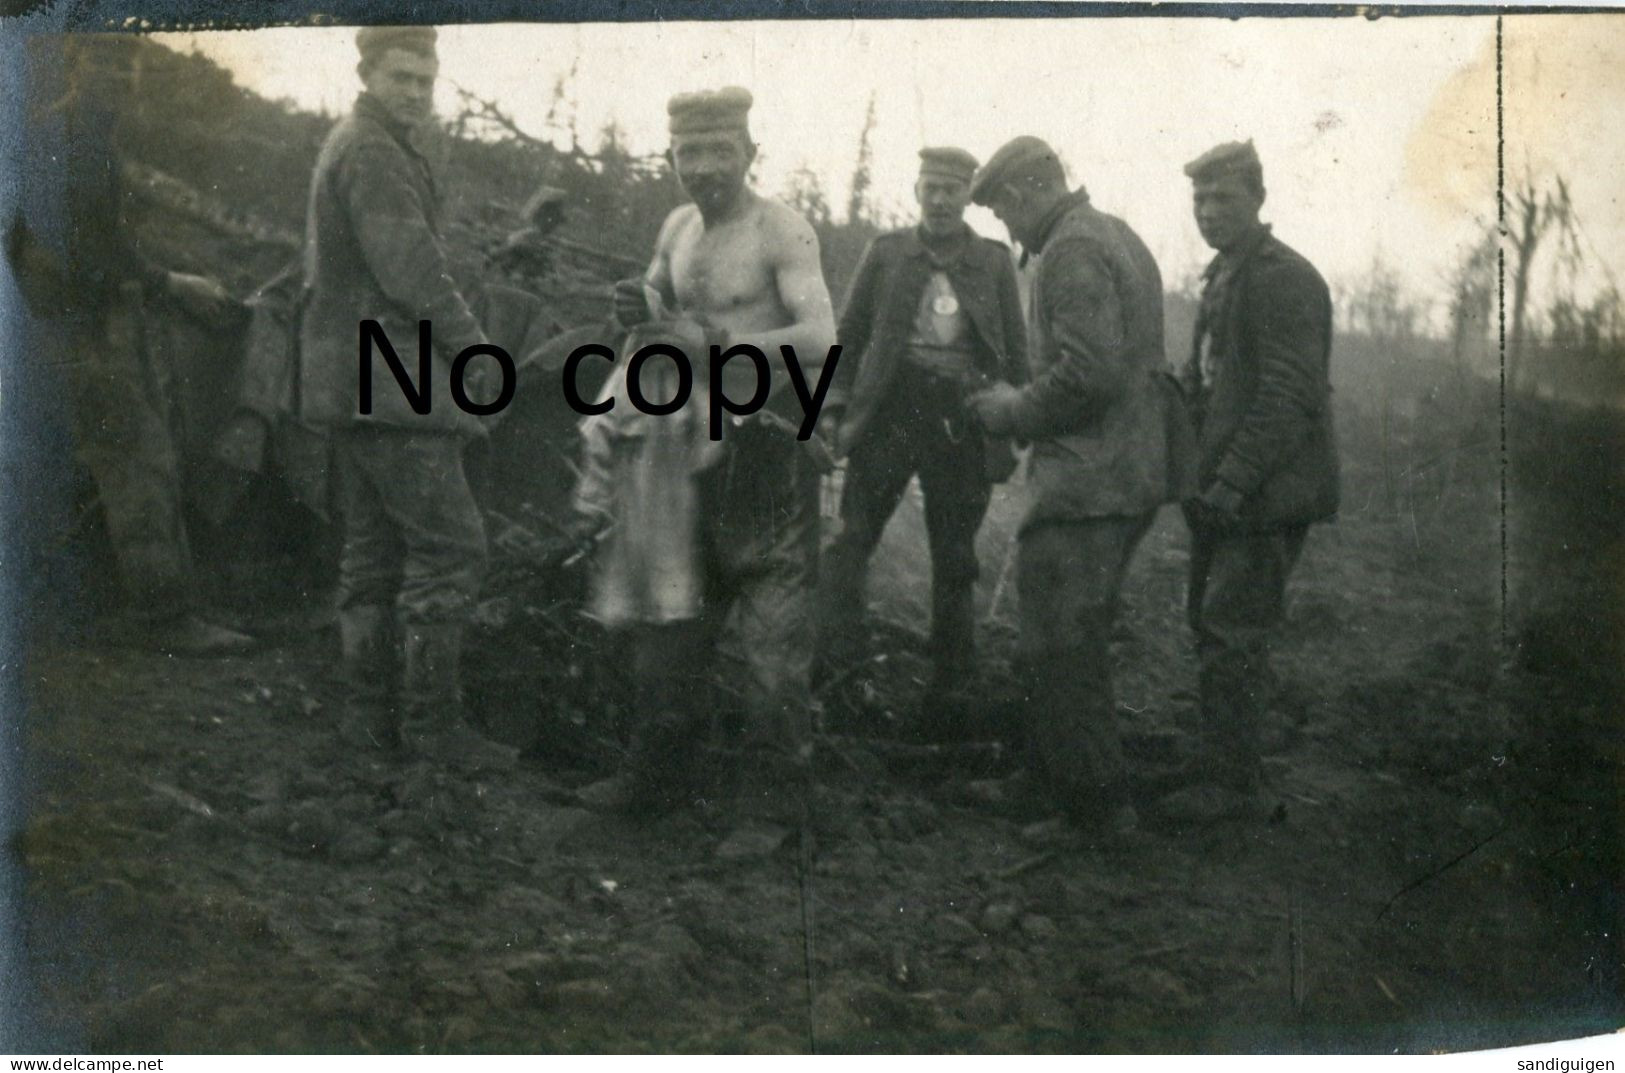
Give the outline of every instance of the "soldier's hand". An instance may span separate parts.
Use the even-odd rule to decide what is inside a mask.
[[[531,530],[492,511],[487,514],[493,523],[491,542],[494,548],[502,554],[517,558],[538,558],[545,550],[543,543]]]
[[[1015,433],[1016,409],[1022,397],[1022,391],[1005,382],[998,382],[967,397],[965,401],[966,408],[986,432],[993,435],[1009,435]]]
[[[599,543],[607,534],[612,524],[610,517],[594,512],[576,511],[561,526],[565,539],[555,547],[547,558],[547,565],[555,569],[569,567],[588,560],[595,552]]]
[[[845,406],[826,402],[814,426],[813,434],[824,442],[835,459],[844,457],[843,429],[845,416]]]
[[[644,281],[640,276],[621,280],[614,284],[612,295],[614,318],[623,329],[629,329],[650,320],[653,315],[650,309]]]
[[[166,280],[168,294],[184,311],[213,327],[220,328],[229,327],[241,310],[240,303],[216,280],[209,277],[171,271]]]
[[[1185,501],[1186,514],[1192,527],[1220,532],[1236,529],[1240,523],[1241,493],[1223,481],[1214,481],[1199,495]]]

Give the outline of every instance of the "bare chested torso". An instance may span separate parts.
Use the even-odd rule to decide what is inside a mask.
[[[663,225],[646,279],[669,311],[690,316],[710,326],[726,345],[749,342],[767,354],[773,375],[772,393],[776,399],[790,387],[780,346],[793,345],[804,373],[816,378],[834,341],[834,316],[819,257],[817,240],[810,225],[791,209],[745,189],[724,219],[708,221],[692,203],[674,210]],[[727,383],[730,395],[749,396],[749,383],[735,387],[735,375],[749,376],[748,362],[729,363]]]

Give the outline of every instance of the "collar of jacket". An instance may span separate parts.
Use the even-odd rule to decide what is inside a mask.
[[[1039,238],[1032,248],[1023,247],[1018,264],[1019,268],[1025,269],[1030,259],[1041,254],[1044,246],[1063,217],[1075,207],[1090,205],[1089,197],[1084,187],[1080,188],[1064,196],[1047,212],[1038,225]]]
[[[363,91],[358,95],[355,106],[356,114],[380,125],[401,145],[417,155],[422,155],[413,137],[413,129],[403,124],[392,115],[385,106],[369,93]]]
[[[969,225],[961,223],[953,235],[952,240],[943,247],[943,252],[936,251],[924,240],[923,225],[918,225],[907,233],[906,253],[910,256],[924,258],[942,266],[961,260],[969,247],[973,236]]]
[[[1040,254],[1064,216],[1075,208],[1090,205],[1090,199],[1086,190],[1081,187],[1059,199],[1038,223],[1037,230],[1038,238],[1031,252],[1035,256]]]
[[[1233,271],[1246,262],[1271,234],[1272,225],[1260,223],[1251,230],[1228,252],[1222,252],[1215,256],[1203,273],[1204,280],[1211,281],[1222,272]]]

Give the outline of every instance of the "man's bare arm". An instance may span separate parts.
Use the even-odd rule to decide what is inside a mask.
[[[833,307],[822,271],[818,240],[811,226],[802,218],[780,205],[777,212],[770,212],[766,238],[769,245],[767,252],[780,302],[792,320],[784,328],[750,333],[747,341],[762,349],[774,363],[776,373],[782,363],[781,346],[792,345],[804,370],[815,377],[836,337]]]
[[[660,230],[651,264],[645,274],[645,283],[656,291],[668,314],[676,310],[678,305],[671,265],[670,251],[685,216],[695,211],[691,206],[681,206],[669,213]]]
[[[624,329],[640,324],[652,317],[668,315],[675,306],[675,300],[669,253],[683,207],[670,212],[660,229],[650,264],[642,275],[625,278],[616,282],[612,291],[612,314],[615,323]],[[651,287],[659,297],[654,305],[650,304],[649,291]]]

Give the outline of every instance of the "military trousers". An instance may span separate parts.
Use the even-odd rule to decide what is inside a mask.
[[[419,432],[397,428],[352,426],[338,430],[333,438],[343,532],[339,586],[339,609],[374,607],[392,609],[399,627],[464,622],[477,596],[486,565],[487,549],[483,520],[465,476],[463,461],[464,439],[453,434]]]
[[[968,678],[974,670],[974,587],[979,571],[974,542],[990,501],[991,485],[985,474],[985,442],[962,413],[957,384],[905,366],[900,369],[886,404],[878,410],[867,434],[852,451],[840,500],[840,529],[825,552],[821,566],[820,655],[833,666],[862,658],[864,591],[869,561],[912,478],[918,475],[924,500],[924,517],[931,563],[932,605],[929,650],[939,685]]]
[[[1099,815],[1126,799],[1126,773],[1116,721],[1109,646],[1123,581],[1134,553],[1156,515],[1151,513],[1041,522],[1022,531],[1018,541],[1017,583],[1019,606],[1018,670],[1024,683],[1027,762],[1034,775],[1057,796],[1057,804],[1077,816]]]
[[[671,806],[692,777],[695,753],[711,729],[711,675],[721,662],[724,690],[743,700],[743,737],[729,743],[742,755],[740,800],[751,809],[774,815],[793,814],[801,799],[792,791],[806,771],[811,732],[809,697],[813,634],[810,603],[817,572],[818,512],[817,472],[800,444],[774,431],[747,424],[729,429],[723,460],[700,476],[700,545],[703,597],[701,614],[692,619],[631,624],[625,637],[633,706],[623,773],[633,779],[639,799]]]
[[[178,454],[172,434],[163,378],[151,367],[144,334],[140,285],[128,282],[119,287],[100,322],[69,327],[67,362],[76,453],[91,473],[103,512],[128,607],[134,614],[155,622],[188,613],[195,601],[193,564],[184,518]]]
[[[1300,556],[1308,529],[1307,525],[1253,532],[1193,528],[1187,608],[1188,620],[1195,635],[1199,664],[1199,690],[1204,736],[1220,777],[1248,784],[1257,778],[1260,722],[1271,698],[1275,680],[1269,664],[1270,642],[1284,615],[1286,584]]]
[[[810,674],[815,636],[812,603],[817,578],[819,532],[818,471],[803,445],[783,433],[754,423],[730,429],[723,459],[703,475],[700,487],[705,595],[701,629],[690,635],[709,651],[720,645],[737,656],[743,675],[736,683],[747,710],[746,746],[799,755],[810,743]]]

